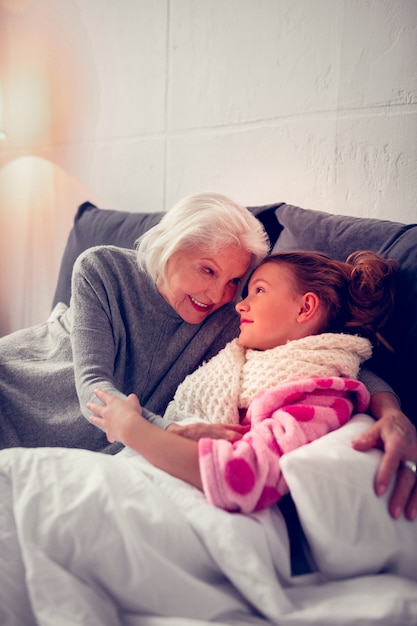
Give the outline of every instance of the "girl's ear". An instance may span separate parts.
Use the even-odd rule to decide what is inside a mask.
[[[316,313],[319,307],[320,302],[318,296],[312,292],[308,292],[303,295],[302,299],[302,303],[299,312],[297,320],[302,323],[312,320]]]

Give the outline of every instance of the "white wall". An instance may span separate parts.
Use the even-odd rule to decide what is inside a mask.
[[[247,205],[281,201],[336,213],[417,222],[417,0],[0,0],[0,123],[9,135],[0,145],[0,334],[45,318],[52,297],[58,262],[77,204],[87,199],[107,207],[136,211],[164,209],[184,195],[205,189],[222,192]]]

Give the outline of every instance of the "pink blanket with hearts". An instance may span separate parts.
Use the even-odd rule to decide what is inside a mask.
[[[204,438],[199,441],[199,462],[204,491],[208,501],[214,505],[225,510],[248,513],[273,505],[289,491],[280,469],[280,458],[283,454],[308,443],[341,426],[348,421],[353,412],[364,412],[368,408],[370,396],[365,386],[357,380],[339,377],[324,378],[309,378],[275,386],[259,393],[251,403],[245,419],[250,423],[250,430],[239,440],[233,443],[227,441]]]

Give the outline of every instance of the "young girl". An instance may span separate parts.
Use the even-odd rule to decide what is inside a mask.
[[[367,390],[356,378],[361,363],[372,356],[371,341],[383,341],[378,329],[387,321],[393,303],[393,280],[397,265],[370,252],[355,252],[344,264],[315,252],[290,252],[270,256],[254,271],[249,282],[247,297],[236,305],[240,318],[240,337],[231,342],[215,357],[183,381],[167,410],[166,418],[172,420],[187,418],[242,425],[246,431],[243,436],[237,432],[235,441],[203,437],[197,442],[176,435],[185,427],[173,425],[166,432],[156,428],[141,416],[141,408],[135,394],[124,401],[98,389],[95,394],[105,404],[88,403],[88,407],[94,414],[90,421],[105,430],[109,441],[120,441],[141,454],[154,465],[202,489],[209,502],[223,509],[247,513],[275,504],[288,490],[279,468],[279,460],[282,454],[311,441],[344,424],[354,411],[366,411],[370,399]]]

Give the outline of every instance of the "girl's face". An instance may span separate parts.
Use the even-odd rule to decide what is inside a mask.
[[[297,339],[308,334],[300,322],[305,306],[305,299],[304,295],[297,294],[291,280],[290,270],[284,265],[271,262],[267,262],[256,269],[249,282],[248,289],[248,296],[236,305],[236,310],[241,315],[239,343],[245,347],[260,350],[265,350],[284,344],[289,340]]]
[[[163,297],[186,322],[193,324],[199,324],[209,315],[230,301],[235,297],[237,289],[249,266],[251,255],[236,244],[232,244],[222,249],[222,251],[214,254],[200,247],[178,251],[171,256],[167,264],[164,278],[158,278],[156,285],[159,292]]]

